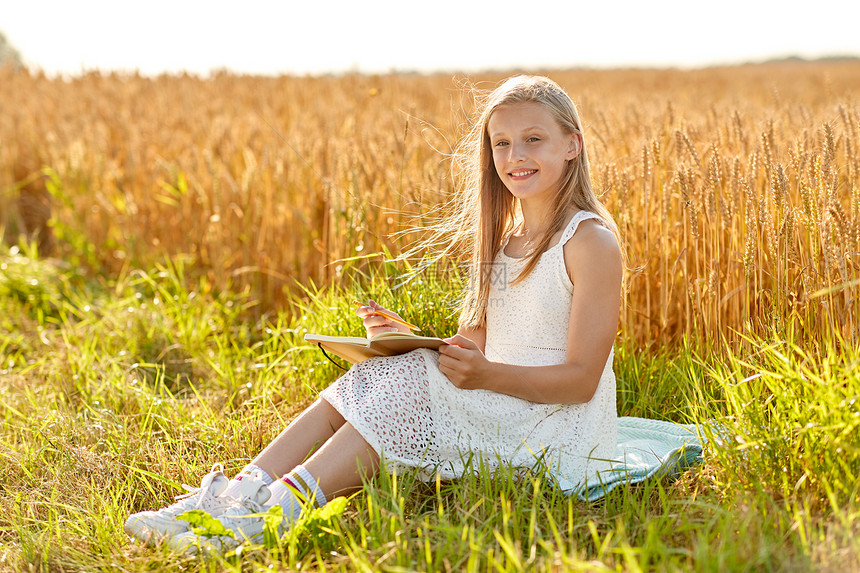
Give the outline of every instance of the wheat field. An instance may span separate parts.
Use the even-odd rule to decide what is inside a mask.
[[[617,489],[593,504],[566,497],[540,474],[479,472],[451,482],[419,483],[414,473],[381,474],[348,500],[340,497],[275,541],[200,561],[128,541],[121,528],[129,513],[162,506],[218,462],[232,475],[340,374],[316,349],[302,342],[303,332],[359,334],[351,300],[368,294],[438,334],[455,330],[448,294],[461,282],[456,268],[442,266],[416,285],[389,290],[410,263],[385,261],[422,236],[414,231],[454,189],[449,156],[473,109],[468,87],[492,88],[503,74],[466,77],[408,75],[295,78],[86,75],[66,80],[0,69],[0,235],[0,311],[0,571],[268,571],[272,570],[413,571],[851,571],[860,568],[860,401],[860,330],[856,298],[860,288],[859,65],[856,61],[774,63],[703,70],[551,71],[580,106],[595,184],[619,225],[628,259],[627,290],[614,362],[618,414],[697,424],[708,441],[703,462],[680,476]]]
[[[462,77],[417,75],[261,78],[218,74],[207,80],[189,76],[88,75],[66,80],[7,70],[0,71],[0,225],[8,243],[28,234],[39,242],[42,253],[109,277],[182,254],[206,288],[245,292],[256,302],[255,313],[284,308],[289,293],[311,282],[320,285],[355,276],[382,263],[382,253],[398,255],[420,234],[392,235],[425,221],[431,209],[446,199],[454,186],[448,156],[469,121],[473,103],[468,88],[490,89],[505,75],[491,74]],[[860,107],[860,63],[850,61],[788,62],[689,71],[583,70],[547,72],[571,94],[584,118],[595,186],[619,224],[629,264],[621,332],[641,345],[671,343],[691,334],[701,340],[717,340],[745,333],[766,334],[775,329],[813,343],[821,335],[860,342],[856,297],[860,284]]]

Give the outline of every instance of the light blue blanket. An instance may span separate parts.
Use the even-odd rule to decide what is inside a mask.
[[[584,487],[567,483],[558,483],[567,494],[576,495],[585,502],[601,498],[613,489],[625,483],[638,483],[651,477],[673,476],[702,460],[703,445],[696,430],[696,426],[636,417],[619,417],[616,452],[612,460],[599,460],[592,464]]]

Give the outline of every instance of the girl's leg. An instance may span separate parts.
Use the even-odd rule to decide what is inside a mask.
[[[251,463],[267,472],[271,476],[276,479],[303,462],[316,450],[330,439],[345,423],[345,419],[326,400],[318,399],[283,430]]]
[[[350,423],[344,423],[336,433],[303,464],[304,468],[313,476],[328,501],[338,495],[348,495],[361,487],[363,478],[375,474],[379,466],[379,457],[377,453]]]
[[[232,535],[204,538],[191,531],[170,538],[170,547],[179,551],[195,554],[202,546],[222,551],[234,547],[245,539],[261,540],[266,528],[263,503],[276,503],[282,507],[286,521],[298,518],[301,514],[303,501],[294,490],[300,488],[301,494],[308,496],[310,501],[318,506],[338,495],[346,494],[360,487],[363,477],[375,472],[379,465],[379,457],[349,422],[344,424],[303,464],[295,468],[269,488],[270,493],[262,497],[257,497],[266,487],[258,480],[243,482],[249,486],[244,502],[233,506],[217,518]],[[266,455],[261,462],[274,458],[280,467],[284,458],[276,454],[290,450],[290,445],[281,443],[289,440],[286,429],[261,456]],[[316,492],[321,490],[326,499],[321,499]],[[289,526],[286,522],[281,527]]]
[[[214,516],[220,516],[241,493],[242,474],[228,483],[226,477],[214,465],[212,471],[203,479],[199,493],[191,497],[187,497],[158,511],[145,511],[132,514],[126,521],[124,529],[127,533],[145,542],[188,534],[188,522],[176,518],[190,509],[204,509]],[[298,465],[330,438],[344,425],[345,420],[328,402],[319,399],[298,417],[252,461],[252,465],[259,467],[276,480]]]

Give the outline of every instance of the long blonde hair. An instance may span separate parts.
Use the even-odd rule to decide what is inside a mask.
[[[492,115],[500,106],[528,102],[540,104],[552,114],[564,132],[582,137],[582,149],[578,156],[568,162],[561,177],[559,189],[553,200],[550,224],[530,253],[523,269],[512,284],[520,282],[530,274],[555,234],[562,229],[570,212],[575,209],[590,211],[598,215],[607,227],[617,235],[617,229],[610,214],[596,196],[591,185],[587,152],[580,119],[573,101],[558,84],[546,77],[521,75],[508,79],[487,95],[475,94],[477,112],[471,127],[453,153],[455,177],[458,181],[446,217],[431,227],[435,231],[434,237],[424,245],[437,248],[437,260],[462,248],[470,253],[469,283],[461,302],[459,322],[461,326],[476,328],[485,326],[490,284],[494,277],[492,264],[500,250],[505,236],[512,231],[515,224],[515,199],[502,182],[495,169],[491,144],[487,131],[487,125]]]

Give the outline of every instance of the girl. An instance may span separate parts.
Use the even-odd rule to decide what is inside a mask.
[[[365,479],[379,470],[380,454],[394,467],[418,468],[424,477],[455,478],[468,470],[470,454],[480,455],[491,467],[500,462],[516,467],[533,467],[537,459],[561,483],[582,484],[591,459],[610,458],[616,445],[615,381],[612,369],[612,350],[620,309],[622,258],[613,221],[592,190],[581,124],[574,103],[558,85],[545,77],[519,76],[505,81],[486,98],[483,110],[457,155],[467,169],[465,183],[455,198],[456,215],[436,226],[437,239],[447,232],[447,246],[438,256],[446,256],[459,246],[472,251],[470,287],[463,297],[458,331],[438,353],[424,349],[393,357],[373,358],[357,364],[332,385],[237,476],[229,482],[217,466],[189,496],[161,511],[132,514],[124,529],[142,541],[167,537],[172,548],[193,551],[200,547],[228,548],[263,535],[263,518],[253,516],[278,503],[284,508],[284,528],[299,515],[304,502],[318,507],[334,496],[357,490]],[[194,508],[204,509],[220,520],[232,535],[199,539],[177,515]],[[407,328],[375,312],[383,308],[372,301],[357,310],[369,335]]]

